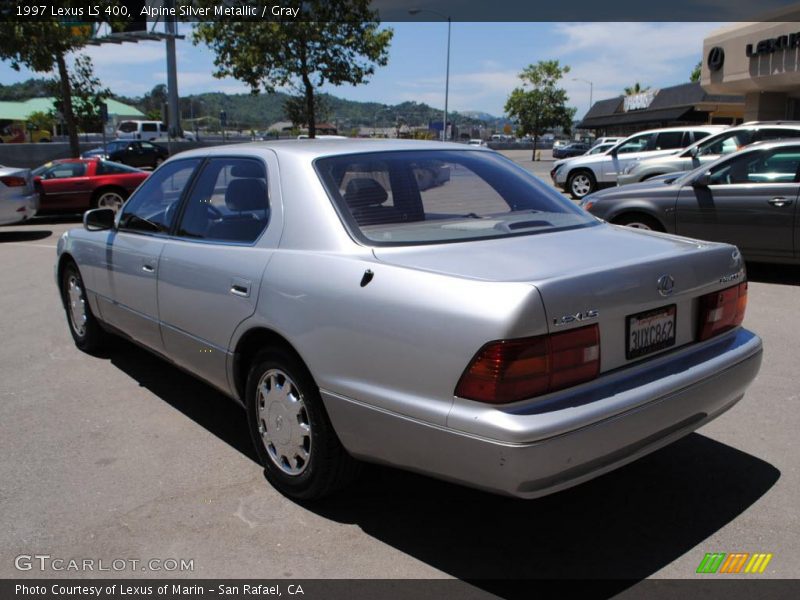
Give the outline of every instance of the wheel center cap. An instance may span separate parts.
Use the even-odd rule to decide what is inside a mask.
[[[273,441],[278,445],[283,445],[288,444],[291,439],[292,432],[291,424],[283,406],[278,403],[273,403],[269,412],[268,427],[271,429]]]

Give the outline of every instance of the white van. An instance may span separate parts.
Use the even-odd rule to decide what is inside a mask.
[[[161,137],[168,137],[168,129],[164,123],[157,121],[131,120],[127,120],[119,123],[117,130],[117,138],[122,139],[151,140]]]

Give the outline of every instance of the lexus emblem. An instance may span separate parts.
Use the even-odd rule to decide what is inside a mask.
[[[657,290],[661,296],[666,297],[672,295],[674,288],[675,283],[673,277],[669,275],[662,275],[657,281]]]
[[[710,49],[707,59],[707,65],[710,71],[714,72],[720,70],[724,64],[725,54],[723,48],[716,46]]]

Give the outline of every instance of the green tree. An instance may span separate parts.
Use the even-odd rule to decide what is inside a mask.
[[[297,94],[288,97],[284,100],[283,107],[285,117],[292,122],[293,126],[300,128],[308,125],[312,117],[308,111],[305,94]],[[314,105],[313,117],[316,122],[324,120],[328,118],[330,113],[330,108],[324,95],[319,94],[315,94],[313,99]]]
[[[68,75],[70,84],[72,99],[72,107],[77,127],[83,132],[98,131],[103,127],[101,116],[101,106],[111,95],[110,89],[102,87],[101,81],[94,75],[92,60],[87,55],[79,55],[74,60],[71,71]],[[52,80],[53,95],[56,99],[55,109],[63,114],[64,101],[58,80]]]
[[[33,126],[37,130],[52,131],[54,124],[54,120],[52,114],[41,111],[37,111],[28,115],[27,122]]]
[[[645,87],[641,86],[640,82],[635,82],[634,86],[625,87],[624,90],[625,95],[628,96],[634,95],[648,91],[650,88],[649,86]]]
[[[557,60],[544,60],[526,67],[519,76],[523,85],[514,89],[505,103],[505,111],[508,116],[518,122],[517,135],[532,134],[534,139],[532,159],[536,158],[538,139],[546,130],[558,127],[570,130],[576,109],[566,107],[568,97],[566,91],[558,86],[559,81],[571,70],[566,64],[562,67]]]
[[[302,90],[306,108],[309,137],[316,137],[315,89],[326,83],[337,85],[348,83],[354,85],[364,83],[374,72],[375,67],[386,65],[388,58],[388,47],[393,33],[391,29],[380,30],[377,12],[370,9],[370,0],[310,0],[300,5],[302,14],[291,20],[280,22],[248,22],[220,21],[199,23],[193,33],[194,44],[202,42],[208,45],[215,54],[216,77],[231,76],[249,85],[253,94],[257,94],[262,87],[267,93],[274,93],[276,88],[294,85]],[[214,0],[199,0],[199,4],[212,5]]]
[[[697,65],[695,66],[690,75],[690,82],[699,82],[701,77],[702,61],[698,61]]]
[[[16,71],[23,66],[35,72],[48,73],[55,68],[60,91],[60,96],[63,100],[63,117],[68,131],[71,156],[78,157],[80,153],[76,122],[72,102],[72,90],[66,62],[66,55],[85,46],[91,32],[83,28],[71,26],[57,21],[39,20],[32,19],[24,21],[0,21],[0,60],[8,60]],[[85,10],[85,2],[81,0],[64,0],[58,5],[61,7]],[[118,3],[111,0],[98,0],[96,5],[101,7]]]

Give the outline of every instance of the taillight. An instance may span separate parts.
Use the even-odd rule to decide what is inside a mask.
[[[720,291],[705,295],[700,298],[699,327],[698,337],[700,341],[705,340],[713,336],[741,325],[745,315],[747,300],[747,281],[740,284]]]
[[[575,385],[598,377],[600,366],[599,328],[597,324],[560,333],[512,340],[503,340],[487,343],[475,356],[461,377],[455,390],[455,395],[464,398],[494,404],[504,404],[540,395]]]
[[[16,176],[1,176],[0,181],[1,182],[8,187],[21,187],[26,185],[26,181],[25,178]]]

